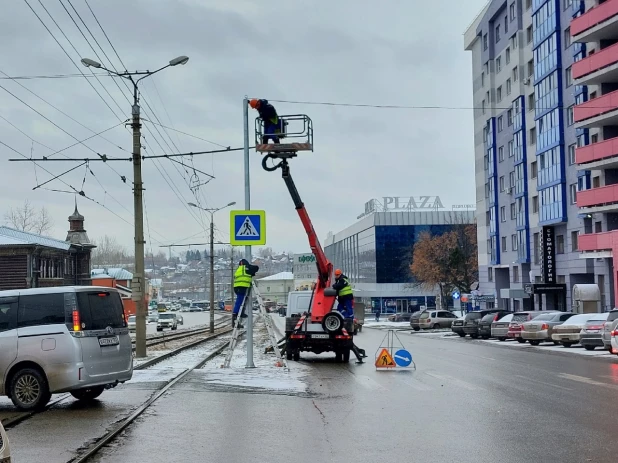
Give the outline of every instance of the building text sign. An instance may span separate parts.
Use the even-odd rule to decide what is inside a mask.
[[[544,226],[542,230],[543,235],[541,243],[542,268],[543,282],[545,283],[552,284],[556,283],[556,275],[555,271],[556,267],[555,262],[555,237],[554,228],[552,227]]]
[[[382,211],[425,210],[430,210],[443,209],[444,207],[439,196],[418,196],[416,197],[383,197],[382,206]],[[372,199],[365,204],[365,213],[376,212],[379,202],[374,199]]]

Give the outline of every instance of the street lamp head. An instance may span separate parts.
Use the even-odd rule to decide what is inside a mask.
[[[83,58],[82,60],[81,58],[81,62],[84,66],[89,67],[100,68],[101,66],[101,64],[93,60],[87,58]]]
[[[226,207],[232,206],[236,204],[236,202],[230,202]]]
[[[190,206],[195,207],[199,207],[194,203],[190,202],[186,203]]]
[[[180,65],[184,65],[188,62],[189,58],[190,57],[184,56],[180,56],[176,58],[169,61],[169,65],[172,66]]]

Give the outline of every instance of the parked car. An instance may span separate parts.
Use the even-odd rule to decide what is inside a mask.
[[[531,320],[522,324],[521,337],[532,345],[538,345],[542,342],[553,342],[551,335],[553,334],[554,327],[562,324],[575,314],[568,312],[549,312],[547,313],[543,313]]]
[[[608,314],[607,320],[604,325],[602,332],[602,338],[603,344],[605,349],[611,351],[611,332],[613,328],[614,321],[618,319],[618,309],[612,309]]]
[[[492,324],[512,312],[504,310],[499,310],[493,313],[489,313],[482,317],[478,324],[478,335],[483,339],[489,339],[491,336],[491,330]]]
[[[136,329],[136,317],[134,314],[132,317],[131,315],[128,319],[127,325],[130,331],[135,331]]]
[[[510,313],[499,319],[493,322],[491,326],[491,336],[498,339],[500,341],[504,341],[507,339],[507,335],[511,321],[512,321],[514,314]]]
[[[420,328],[425,329],[429,329],[450,328],[452,324],[457,318],[457,316],[451,312],[447,310],[426,310],[420,315],[419,320],[419,324]]]
[[[489,314],[495,313],[500,309],[486,309],[488,310],[475,311],[468,313],[464,321],[464,333],[474,339],[477,339],[479,336],[478,326],[481,319],[485,316]]]
[[[565,347],[569,347],[580,342],[581,335],[581,331],[584,327],[587,321],[599,315],[598,313],[591,313],[587,314],[578,314],[572,317],[564,323],[554,328],[554,331],[552,335],[552,339],[560,343]]]
[[[183,316],[178,313],[179,314],[175,314],[177,320],[177,324],[180,325],[184,325],[184,321]]]
[[[526,341],[521,335],[522,325],[526,322],[534,319],[539,316],[543,314],[552,313],[556,313],[556,311],[526,311],[522,312],[516,312],[513,317],[509,325],[509,328],[507,333],[507,337],[514,339],[521,343],[525,343]]]
[[[464,326],[464,324],[466,316],[465,315],[463,316],[458,318],[453,321],[451,325],[451,331],[457,334],[461,337],[465,337]]]
[[[610,332],[610,353],[618,355],[618,320],[616,320],[612,322],[612,328]]]
[[[170,328],[172,330],[176,330],[178,325],[176,317],[176,314],[168,312],[164,313],[160,313],[157,323],[157,331],[162,331],[166,328]]]
[[[411,318],[412,313],[408,312],[400,312],[402,313],[397,313],[389,315],[387,319],[388,321],[395,322],[409,322]]]
[[[604,325],[608,318],[609,312],[598,314],[586,322],[580,334],[580,343],[585,349],[591,351],[598,347],[603,347],[603,341],[602,337]]]
[[[11,459],[10,448],[8,437],[6,433],[2,424],[0,422],[0,463],[11,463]]]
[[[415,312],[411,315],[410,321],[410,325],[411,327],[414,331],[418,331],[421,329],[419,319],[420,321],[420,317],[425,311],[426,310],[423,310]]]

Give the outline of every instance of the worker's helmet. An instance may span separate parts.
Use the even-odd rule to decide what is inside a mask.
[[[251,99],[249,103],[249,105],[252,107],[250,108],[257,109],[259,106],[259,100],[255,99]]]
[[[340,269],[336,269],[334,273],[336,277],[338,277],[342,275],[342,271]]]

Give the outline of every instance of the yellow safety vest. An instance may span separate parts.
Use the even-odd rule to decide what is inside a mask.
[[[240,265],[235,272],[234,279],[234,287],[244,287],[248,288],[252,286],[251,285],[252,277],[246,273],[245,267],[244,265]]]
[[[352,295],[353,293],[352,288],[348,279],[344,279],[345,283],[346,281],[346,286],[345,286],[338,292],[338,296],[343,296]]]

